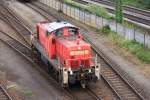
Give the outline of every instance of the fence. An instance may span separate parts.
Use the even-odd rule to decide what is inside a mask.
[[[140,43],[144,44],[145,47],[150,48],[150,30],[146,30],[142,28],[132,24],[132,26],[124,25],[117,23],[115,22],[117,21],[110,20],[100,17],[99,17],[88,12],[84,11],[81,10],[72,6],[68,5],[64,3],[62,5],[59,1],[53,0],[39,0],[40,2],[45,4],[57,10],[62,10],[63,13],[73,18],[86,24],[96,28],[99,29],[103,27],[104,26],[109,25],[111,29],[111,30],[116,32],[120,35],[126,38],[126,39],[133,40],[134,40]]]

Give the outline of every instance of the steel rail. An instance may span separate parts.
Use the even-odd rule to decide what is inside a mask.
[[[77,91],[75,88],[75,90],[68,88],[65,89],[74,97],[74,100],[80,100],[84,98],[84,100],[90,99],[93,100],[101,100],[103,99],[99,99],[101,98],[99,97],[91,90],[91,91],[87,89],[79,88]],[[84,94],[84,97],[80,97],[80,95],[81,95]],[[79,96],[78,97],[78,95],[79,95]]]
[[[96,94],[93,90],[88,87],[86,87],[87,91],[87,93],[88,91],[90,95],[94,95],[92,96],[97,100],[103,100],[101,97]]]
[[[1,8],[1,12],[0,10],[1,15],[0,18],[5,22],[19,34],[27,44],[28,45],[30,45],[28,39],[30,34],[32,34],[32,33],[28,28],[28,26],[27,28],[25,24],[24,26],[24,22],[18,18],[19,17],[15,14],[17,13],[15,13],[10,9],[6,6],[2,5]]]
[[[10,41],[15,41],[15,43],[23,45],[23,47],[27,48],[27,49],[31,50],[30,47],[25,44],[24,44],[20,42],[16,39],[7,33],[0,30],[0,33],[3,34],[11,40],[5,41],[6,42],[7,42],[10,46],[9,42],[10,44]],[[1,37],[0,38],[2,41]],[[3,39],[3,41],[4,41],[4,40]]]
[[[101,98],[94,92],[89,88],[87,87],[84,89],[79,87],[79,89],[78,90],[74,89],[76,90],[69,88],[67,88],[65,89],[75,97],[77,97],[73,99],[78,100],[84,99],[84,100],[88,99],[95,100],[102,100],[102,98]],[[81,97],[77,95],[80,94],[80,95],[84,94],[84,97]],[[77,88],[78,88],[78,87],[77,86]],[[86,95],[86,96],[85,97],[85,95]]]
[[[127,11],[134,12],[135,13],[142,14],[142,15],[150,17],[150,11],[143,10],[141,9],[130,6],[126,5],[123,5],[123,9]],[[91,3],[88,1],[93,1],[99,3],[107,5],[111,7],[115,7],[115,3],[107,0],[73,0],[75,1],[83,3],[82,2],[85,4]]]
[[[115,89],[111,84],[108,80],[107,82],[107,80],[102,74],[101,76],[103,79],[109,86],[112,90],[114,93],[115,91],[116,96],[121,100],[122,98],[121,97]]]
[[[1,93],[3,94],[0,93],[0,98],[2,96],[3,98],[1,99],[7,98],[7,100],[13,100],[5,88],[1,85],[0,86],[0,92],[3,92]],[[4,96],[6,97],[3,97]]]
[[[44,12],[40,9],[39,9],[33,5],[29,3],[26,3],[25,5],[32,9],[41,15],[46,19],[49,21],[51,21],[51,17],[50,19],[49,14]]]
[[[126,6],[123,6],[124,10],[123,15],[124,13],[125,18],[127,18],[136,22],[144,24],[150,26],[150,12],[143,10],[128,6],[124,5]],[[109,7],[105,7],[110,13],[114,13],[115,9],[114,8],[115,4],[109,1],[105,0],[106,1],[100,0],[74,0],[74,1],[84,4],[88,4],[92,2],[94,3],[95,2],[96,3],[103,4],[107,6],[111,6]]]
[[[143,9],[135,8],[136,7],[128,6],[128,5],[123,5],[124,10],[138,13],[139,14],[141,14],[150,17],[150,11],[142,10]],[[110,6],[115,7],[115,3],[107,0],[91,0],[92,1],[98,2],[103,4],[105,4]],[[88,2],[87,0],[86,2]],[[82,0],[81,0],[82,1]],[[84,1],[84,0],[83,1]]]

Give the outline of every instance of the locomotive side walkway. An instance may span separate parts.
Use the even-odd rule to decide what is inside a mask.
[[[106,36],[95,31],[96,30],[83,24],[61,13],[58,13],[56,10],[52,9],[48,9],[51,13],[51,14],[59,16],[63,19],[69,21],[74,24],[81,28],[84,33],[88,33],[89,37],[89,38],[97,47],[98,48],[103,51],[103,53],[107,56],[120,67],[121,70],[125,72],[125,77],[127,77],[133,80],[135,83],[140,84],[140,86],[143,90],[140,91],[144,93],[142,94],[145,95],[146,99],[150,98],[150,79],[150,71],[149,67],[150,65],[143,64],[135,57],[131,54],[125,50],[124,50],[120,48],[114,44],[110,43],[112,42],[108,40]]]

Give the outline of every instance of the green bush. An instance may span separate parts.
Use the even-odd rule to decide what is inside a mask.
[[[122,0],[123,2],[123,4],[132,6],[137,7],[143,9],[150,9],[150,0]],[[114,0],[110,0],[114,2],[116,1]]]
[[[150,51],[148,49],[144,48],[144,46],[143,45],[138,43],[135,41],[128,41],[130,40],[126,41],[123,43],[122,42],[122,47],[123,47],[127,48],[130,52],[137,56],[140,60],[146,63],[150,63]]]
[[[89,12],[98,16],[103,17],[109,19],[113,16],[110,16],[105,8],[92,4],[88,5],[86,8],[88,12],[89,10]]]
[[[144,48],[143,44],[141,44],[135,41],[131,40],[127,40],[121,37],[117,34],[114,32],[110,32],[110,34],[108,36],[109,39],[111,40],[115,43],[119,45],[120,47],[125,48],[130,51],[130,52],[136,56],[137,56],[138,59],[145,63],[150,64],[150,51],[148,49]]]
[[[109,15],[106,9],[102,7],[98,6],[94,4],[85,5],[75,2],[71,0],[64,0],[65,3],[72,6],[80,9],[84,11],[86,11],[92,14],[94,14],[100,17],[103,17],[107,19],[114,19],[114,17]]]
[[[109,25],[105,25],[107,26],[104,26],[101,30],[102,33],[109,34],[111,31],[111,29]]]

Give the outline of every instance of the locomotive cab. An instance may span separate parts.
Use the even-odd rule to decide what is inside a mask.
[[[100,77],[100,64],[98,64],[96,60],[94,61],[92,60],[91,45],[83,40],[78,28],[71,24],[66,22],[54,22],[50,23],[46,22],[42,22],[38,24],[37,25],[37,39],[33,38],[33,42],[32,42],[35,48],[44,56],[47,61],[47,63],[50,63],[55,67],[51,69],[55,69],[58,74],[59,80],[62,84],[64,86],[68,86],[69,84],[73,84],[77,82],[77,81],[81,82],[82,87],[85,87],[85,83],[90,81],[94,81],[99,79]]]

